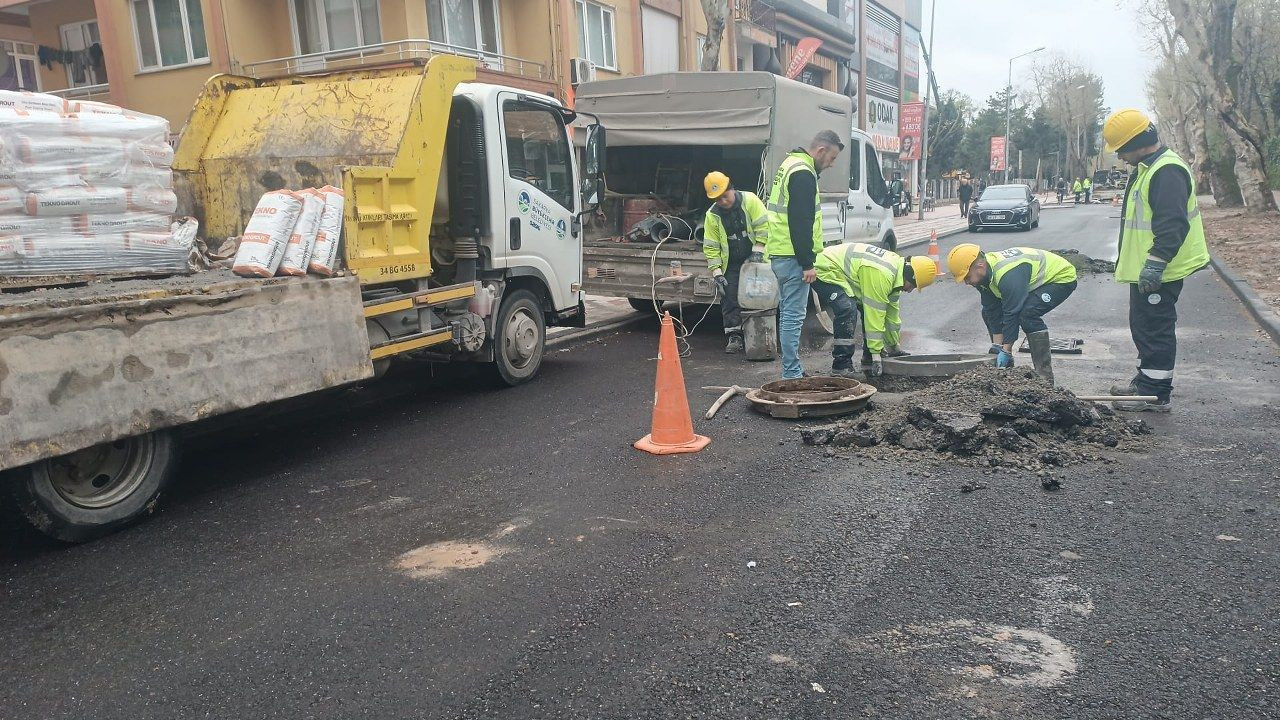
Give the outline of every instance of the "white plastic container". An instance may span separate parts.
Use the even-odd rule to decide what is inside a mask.
[[[480,281],[475,281],[475,293],[468,306],[469,311],[482,317],[487,317],[491,314],[496,301],[496,293],[492,287]]]
[[[739,285],[739,305],[744,310],[764,310],[778,307],[780,294],[778,283],[770,265],[763,262],[754,262],[748,261],[743,263],[740,274]]]

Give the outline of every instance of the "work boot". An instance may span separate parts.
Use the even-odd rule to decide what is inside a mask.
[[[830,375],[837,377],[860,380],[863,380],[863,373],[860,372],[851,367],[843,368],[838,368],[832,367]]]
[[[726,354],[738,354],[745,351],[745,346],[743,336],[741,333],[731,333],[725,349]]]
[[[1126,385],[1112,385],[1110,388],[1110,394],[1113,396],[1128,396],[1140,394],[1134,384],[1131,382]]]
[[[1112,405],[1114,410],[1126,412],[1141,412],[1170,413],[1172,406],[1170,398],[1165,400],[1149,401],[1113,401]]]
[[[1052,358],[1050,338],[1048,330],[1027,333],[1027,339],[1035,372],[1048,382],[1050,386],[1054,386],[1054,377],[1052,367]]]

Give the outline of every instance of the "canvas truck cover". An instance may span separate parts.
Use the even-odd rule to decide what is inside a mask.
[[[598,116],[607,133],[609,147],[701,145],[767,145],[763,175],[770,179],[789,150],[806,146],[820,130],[832,130],[848,144],[852,127],[852,98],[764,72],[676,72],[598,81],[580,85],[576,95],[576,110]],[[833,170],[822,175],[819,188],[824,195],[848,193],[848,173],[838,169],[848,166],[848,146]]]

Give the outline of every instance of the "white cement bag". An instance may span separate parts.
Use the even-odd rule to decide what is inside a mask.
[[[62,113],[66,112],[66,102],[61,98],[52,95],[22,91],[0,90],[0,108],[4,108]]]
[[[101,114],[88,113],[71,115],[62,119],[62,134],[82,135],[92,137],[112,137],[135,141],[143,141],[154,144],[164,144],[168,142],[169,126],[167,119],[155,116],[142,114]]]
[[[21,215],[0,215],[0,234],[5,236],[16,235],[31,237],[41,237],[83,234],[77,217],[35,217],[23,214]]]
[[[111,104],[93,101],[77,100],[67,100],[65,112],[69,114],[83,114],[87,113],[116,115],[125,114],[131,114],[130,112],[121,107]]]
[[[309,262],[315,245],[319,222],[326,206],[324,195],[316,189],[306,189],[298,193],[303,199],[303,208],[299,214],[285,251],[278,273],[283,275],[306,276]]]
[[[16,169],[7,171],[0,165],[0,184],[12,184],[27,192],[37,192],[54,188],[93,185],[111,185],[134,188],[172,189],[172,169],[165,167],[156,167],[136,162],[123,166],[104,163],[86,164],[76,166],[20,164]]]
[[[27,198],[26,194],[16,187],[8,186],[0,186],[0,213],[11,213],[24,211],[25,205]]]
[[[31,241],[21,236],[0,236],[0,261],[7,260],[19,260],[36,257],[36,249]]]
[[[302,198],[290,190],[278,190],[265,193],[260,200],[242,235],[233,265],[233,272],[243,276],[272,277],[279,266],[284,250],[303,205]]]
[[[177,200],[176,195],[171,189],[157,188],[148,188],[144,187],[130,190],[127,194],[128,203],[126,208],[130,211],[158,212],[172,215],[177,209]]]
[[[75,231],[86,234],[108,234],[135,231],[163,231],[170,227],[171,223],[170,215],[162,213],[140,211],[123,213],[83,215],[73,218]],[[0,217],[0,232],[3,232],[3,219]]]
[[[174,155],[174,148],[166,143],[133,143],[128,145],[127,152],[128,159],[133,162],[138,162],[157,167],[168,168],[172,166]]]
[[[316,240],[308,269],[312,272],[326,276],[332,276],[337,270],[337,264],[345,200],[342,189],[331,186],[326,186],[320,189],[325,198],[325,206],[318,225]]]
[[[128,143],[118,138],[95,138],[68,135],[42,137],[16,132],[5,136],[5,153],[22,163],[58,167],[73,167],[87,164],[123,167],[128,160],[135,159],[154,165],[162,164],[148,161],[142,154],[141,145]]]
[[[28,215],[39,216],[58,216],[100,213],[121,213],[130,208],[130,193],[126,189],[118,187],[106,187],[86,186],[57,188],[26,195],[25,209]],[[173,203],[176,209],[176,197]]]

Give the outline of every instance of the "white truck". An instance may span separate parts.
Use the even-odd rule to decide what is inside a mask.
[[[835,166],[822,173],[819,181],[825,243],[872,242],[893,250],[896,242],[888,192],[870,136],[855,128],[851,98],[765,72],[691,72],[658,74],[585,83],[577,89],[576,108],[598,118],[609,133],[608,191],[600,212],[587,227],[584,287],[588,293],[628,298],[637,310],[653,309],[653,302],[715,303],[716,288],[701,251],[701,218],[710,204],[701,187],[705,173],[715,170],[727,173],[737,188],[754,191],[766,200],[773,176],[788,151],[807,145],[819,130],[832,130],[849,141]],[[675,268],[690,278],[680,283],[656,283],[655,275],[667,275]],[[658,233],[633,232],[637,224],[651,226],[656,219]],[[669,227],[671,235],[657,247]]]
[[[595,123],[586,127],[582,169],[572,148],[574,113],[552,98],[520,89],[476,82],[475,60],[442,55],[324,74],[261,78],[221,75],[210,79],[193,110],[174,157],[175,185],[210,239],[239,235],[263,191],[331,185],[344,189],[343,254],[348,271],[337,277],[243,279],[225,271],[0,293],[0,501],[18,518],[51,537],[68,542],[88,540],[151,512],[176,468],[181,426],[215,416],[371,378],[394,357],[410,354],[440,362],[458,360],[489,363],[497,380],[513,385],[532,379],[541,364],[547,325],[582,325],[581,218],[603,191],[603,133]]]

